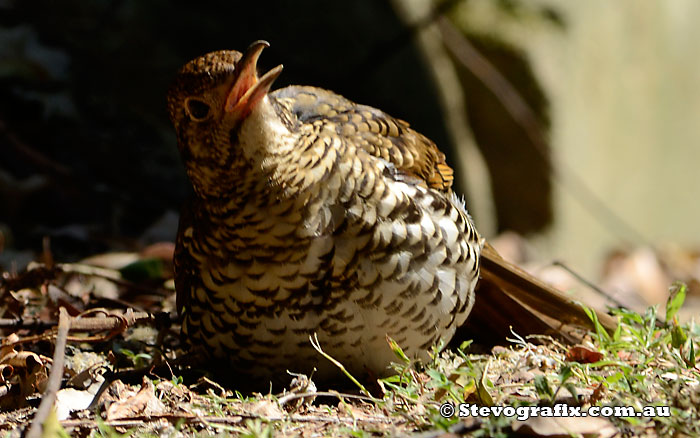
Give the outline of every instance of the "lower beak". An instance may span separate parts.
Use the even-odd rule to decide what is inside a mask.
[[[228,94],[224,108],[225,112],[233,115],[235,119],[239,120],[245,118],[265,96],[269,91],[273,83],[280,74],[284,66],[280,65],[265,73],[262,77],[258,77],[257,70],[257,61],[263,49],[270,46],[266,41],[256,41],[248,48],[241,59],[236,66],[236,76],[231,89]]]

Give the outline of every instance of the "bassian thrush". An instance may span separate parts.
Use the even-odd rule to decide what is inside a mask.
[[[183,318],[182,330],[189,343],[234,373],[265,381],[286,375],[285,370],[309,373],[315,367],[320,380],[335,375],[335,367],[313,349],[308,336],[316,333],[321,347],[353,373],[385,374],[395,357],[387,344],[387,335],[395,340],[410,358],[426,359],[431,346],[450,340],[472,310],[481,263],[484,277],[499,285],[488,297],[492,312],[502,312],[501,301],[521,303],[512,317],[549,307],[556,318],[566,309],[572,322],[585,321],[585,316],[565,298],[500,259],[478,234],[462,200],[451,190],[453,175],[436,145],[404,122],[374,108],[356,104],[332,92],[307,86],[291,86],[271,92],[270,87],[283,69],[279,66],[258,77],[256,63],[267,42],[252,43],[244,54],[234,51],[217,51],[192,60],[181,69],[168,95],[168,109],[177,134],[178,146],[196,195],[182,210],[175,255],[177,306]],[[479,315],[487,326],[491,317]]]

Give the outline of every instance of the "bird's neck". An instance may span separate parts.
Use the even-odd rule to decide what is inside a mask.
[[[274,161],[288,154],[293,150],[297,137],[285,124],[268,96],[265,96],[255,107],[242,123],[239,128],[238,141],[244,155],[252,163],[264,167],[269,167]]]
[[[237,182],[233,184],[218,184],[214,188],[223,190],[223,194],[218,192],[200,205],[206,213],[207,220],[215,222],[223,218],[230,222],[249,208],[262,208],[266,205],[274,205],[288,201],[294,201],[300,189],[289,183],[288,179],[296,174],[289,168],[294,168],[300,134],[286,123],[283,114],[278,113],[275,103],[266,95],[241,123],[236,132],[237,141],[233,149],[237,151],[234,167],[218,178]]]
[[[297,166],[299,156],[302,152],[299,147],[303,133],[298,129],[294,129],[289,119],[270,97],[265,96],[242,123],[239,129],[238,138],[239,146],[244,157],[266,182],[268,189],[274,191],[277,196],[296,196],[301,188],[292,183],[299,170]]]

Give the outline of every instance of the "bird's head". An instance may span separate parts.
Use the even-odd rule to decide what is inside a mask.
[[[237,167],[241,167],[242,153],[237,150],[239,132],[243,123],[263,102],[271,86],[282,70],[281,64],[259,77],[257,71],[257,61],[262,50],[270,45],[264,41],[256,41],[242,54],[236,51],[220,51],[212,52],[188,62],[178,73],[168,93],[167,101],[170,118],[176,131],[179,149],[196,193],[204,197],[217,197],[230,188]]]

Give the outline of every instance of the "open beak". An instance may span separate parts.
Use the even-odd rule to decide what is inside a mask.
[[[233,116],[234,120],[240,120],[246,117],[264,97],[269,91],[273,83],[280,74],[284,66],[280,65],[265,73],[262,77],[258,77],[257,70],[257,61],[263,49],[269,47],[269,43],[261,40],[255,42],[249,46],[236,66],[236,76],[232,87],[228,94],[224,108],[225,112]]]

